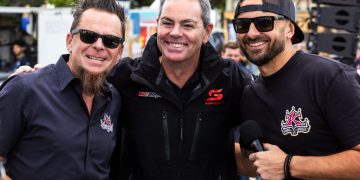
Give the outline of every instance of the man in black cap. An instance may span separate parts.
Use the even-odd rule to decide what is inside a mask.
[[[301,42],[304,38],[303,33],[295,22],[295,8],[292,0],[240,0],[235,13],[234,26],[240,46],[246,57],[259,67],[260,75],[258,79],[244,90],[241,107],[242,119],[252,119],[258,123],[263,133],[263,137],[259,139],[264,143],[264,151],[250,154],[249,158],[250,162],[243,159],[238,151],[237,157],[240,163],[238,169],[240,174],[253,175],[260,175],[262,179],[290,179],[294,178],[307,179],[355,179],[360,177],[360,92],[359,77],[354,69],[346,65],[315,55],[308,54],[293,48],[293,44]],[[251,169],[251,165],[257,169]],[[246,145],[241,144],[243,149]]]

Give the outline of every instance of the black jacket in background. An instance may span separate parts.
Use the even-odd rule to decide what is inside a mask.
[[[201,51],[199,72],[201,77],[200,83],[194,89],[187,103],[183,104],[170,86],[163,86],[167,79],[159,61],[160,54],[156,41],[156,34],[149,40],[141,58],[135,59],[126,58],[120,61],[109,81],[119,90],[123,100],[122,108],[120,113],[122,125],[122,136],[119,148],[113,159],[114,162],[112,172],[113,179],[154,180],[203,180],[234,179],[236,173],[233,152],[233,146],[228,137],[231,128],[240,123],[239,105],[244,86],[250,82],[251,75],[240,70],[237,64],[229,60],[222,60],[217,53],[209,43],[202,46]],[[122,165],[118,164],[121,159]]]

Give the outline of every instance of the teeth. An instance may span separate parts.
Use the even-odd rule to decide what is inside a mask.
[[[89,58],[95,60],[100,61],[104,61],[105,59],[95,57],[91,56],[89,56]]]
[[[169,45],[175,47],[176,48],[180,48],[186,46],[183,44],[170,43]]]
[[[265,42],[264,42],[260,41],[262,42],[257,42],[249,43],[250,46],[255,47],[263,45]]]

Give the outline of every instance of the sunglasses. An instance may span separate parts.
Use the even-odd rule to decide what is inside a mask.
[[[73,29],[71,32],[72,35],[79,33],[80,33],[80,40],[85,43],[90,44],[91,44],[95,43],[98,39],[99,37],[101,38],[104,45],[107,48],[113,49],[118,47],[119,45],[123,43],[123,39],[119,37],[112,35],[104,34],[106,35],[101,35],[97,33],[90,30],[80,29]]]
[[[232,20],[234,28],[236,33],[241,33],[239,34],[246,33],[247,33],[252,22],[254,24],[256,28],[259,32],[268,32],[273,30],[274,26],[274,20],[283,20],[287,19],[283,16],[260,16],[262,17],[250,18],[236,18]]]

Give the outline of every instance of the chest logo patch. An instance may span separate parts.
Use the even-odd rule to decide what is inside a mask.
[[[139,97],[152,98],[156,98],[154,99],[161,98],[161,96],[154,92],[147,92],[139,91],[138,94]]]
[[[205,104],[208,105],[214,105],[221,104],[223,103],[222,99],[223,101],[223,97],[222,90],[224,89],[211,89],[210,91],[209,89],[208,95],[209,97],[205,100]]]
[[[302,113],[302,109],[300,108],[299,107],[297,111],[294,106],[292,106],[291,111],[287,110],[286,111],[285,119],[281,121],[281,130],[283,135],[285,135],[289,134],[292,136],[298,136],[299,133],[306,133],[310,132],[311,126],[310,127],[310,122],[308,118],[303,118]]]
[[[103,118],[101,119],[100,120],[101,125],[100,123],[100,125],[102,129],[106,130],[108,132],[113,132],[113,122],[112,124],[110,116],[106,113],[105,113]]]

